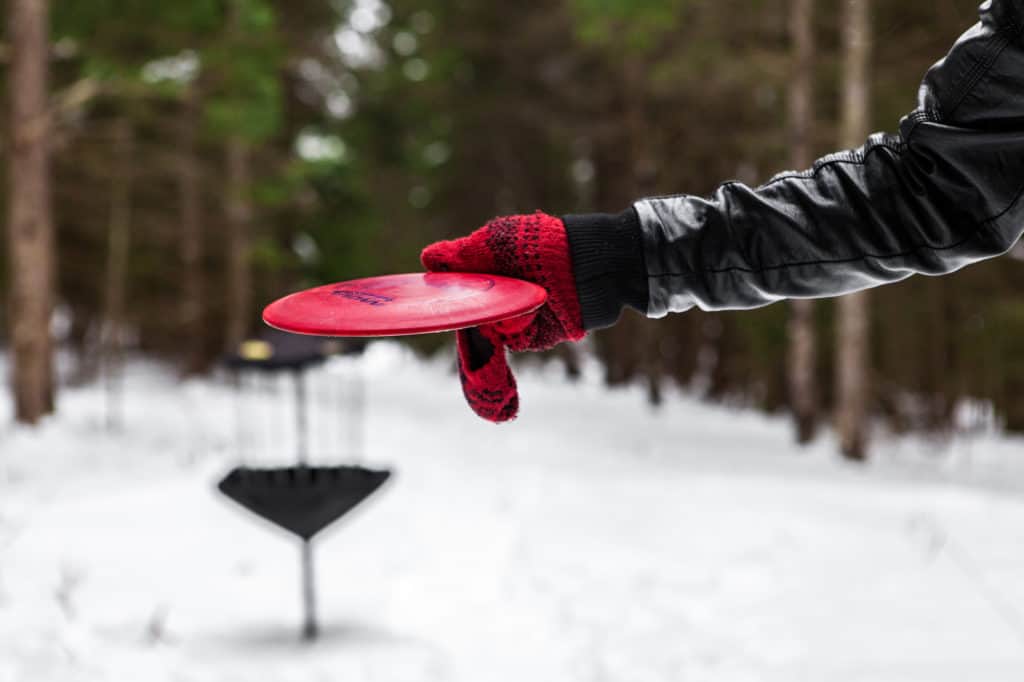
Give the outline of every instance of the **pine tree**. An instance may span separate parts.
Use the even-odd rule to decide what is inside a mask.
[[[789,114],[791,162],[795,169],[804,169],[812,162],[814,69],[814,39],[813,32],[814,0],[790,0],[790,29],[794,66],[789,95]],[[794,417],[798,442],[803,445],[813,440],[816,429],[818,394],[816,378],[816,343],[814,305],[811,300],[796,300],[791,303],[788,327],[788,378],[789,400]]]
[[[207,307],[206,298],[207,287],[203,264],[205,245],[198,139],[200,110],[199,99],[193,84],[189,84],[183,96],[182,110],[178,126],[177,171],[180,225],[178,246],[179,250],[181,290],[178,321],[186,340],[183,356],[183,371],[186,375],[196,373],[204,367],[204,327]]]
[[[867,458],[868,403],[870,395],[870,311],[868,292],[860,292],[841,298],[838,304],[836,376],[837,388],[836,418],[842,456],[849,459],[862,460]],[[840,147],[852,148],[861,145],[869,132],[870,90],[868,69],[871,49],[870,0],[845,0],[842,26],[844,54],[842,113]]]
[[[8,240],[11,356],[13,361],[12,383],[16,420],[25,423],[34,423],[54,409],[53,343],[50,330],[54,301],[56,248],[51,210],[49,79],[49,0],[8,0],[8,19],[10,62],[8,81],[10,108],[10,139],[8,155]]]

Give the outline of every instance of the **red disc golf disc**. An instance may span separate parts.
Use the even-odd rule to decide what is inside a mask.
[[[543,288],[530,282],[488,274],[452,273],[419,273],[370,278],[329,285],[290,295],[271,304],[264,310],[263,319],[270,326],[293,333],[341,337],[384,337],[451,331],[509,319],[535,311],[546,302],[547,294]]]

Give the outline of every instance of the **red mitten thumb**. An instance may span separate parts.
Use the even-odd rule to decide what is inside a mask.
[[[435,272],[497,272],[494,256],[487,244],[486,238],[479,231],[468,236],[454,240],[437,242],[426,247],[421,254],[421,262],[428,271]]]
[[[483,419],[496,423],[511,421],[518,415],[519,401],[517,383],[508,363],[505,341],[508,337],[519,333],[531,324],[535,316],[532,314],[492,325],[458,331],[456,336],[458,356],[458,370],[464,396],[472,410]]]

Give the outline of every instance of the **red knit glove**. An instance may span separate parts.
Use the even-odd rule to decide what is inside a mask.
[[[458,366],[464,395],[473,411],[484,419],[498,423],[517,417],[519,403],[516,382],[507,362],[506,348],[516,351],[536,351],[549,349],[562,342],[581,340],[585,335],[564,224],[560,219],[538,212],[532,215],[499,217],[465,238],[432,244],[421,253],[422,264],[430,271],[468,272],[497,274],[530,281],[545,288],[549,296],[546,304],[536,312],[516,319],[457,332]]]

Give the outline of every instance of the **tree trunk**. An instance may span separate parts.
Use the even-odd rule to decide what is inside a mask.
[[[10,62],[8,77],[11,135],[8,162],[8,241],[10,281],[10,334],[12,365],[12,385],[16,419],[20,422],[33,424],[54,409],[53,343],[49,329],[55,296],[55,240],[51,209],[49,144],[48,83],[49,36],[48,0],[9,0],[8,15]]]
[[[582,372],[579,348],[574,344],[570,344],[566,343],[559,346],[552,352],[562,363],[565,369],[567,378],[573,381],[577,380],[582,377]]]
[[[134,134],[129,119],[121,118],[114,123],[112,141],[113,158],[106,278],[104,292],[104,316],[101,335],[103,367],[107,393],[107,426],[112,429],[120,423],[120,378],[123,356],[123,342],[128,259],[131,233],[131,198],[133,174]]]
[[[252,279],[250,263],[252,208],[251,202],[250,151],[248,143],[239,137],[231,137],[227,142],[226,167],[226,193],[227,197],[226,218],[227,230],[226,241],[228,270],[227,275],[227,304],[225,338],[228,349],[234,349],[244,340],[249,331],[250,316],[252,300]]]
[[[841,451],[846,458],[863,461],[867,456],[867,427],[869,391],[870,309],[867,291],[843,297],[838,303],[836,377],[837,383],[836,419]],[[870,0],[844,0],[842,19],[844,54],[842,116],[840,145],[845,148],[852,148],[862,145],[869,132],[870,92],[868,70],[871,49]]]
[[[250,150],[249,143],[237,134],[227,137],[225,162],[226,170],[225,186],[226,202],[226,286],[225,343],[229,352],[237,348],[249,332],[250,312],[252,296],[252,280],[250,264],[252,209],[251,198]],[[242,6],[239,0],[230,0],[228,7],[226,34],[232,39],[240,39],[244,34],[241,26]]]
[[[204,315],[206,308],[204,303],[205,287],[202,264],[203,250],[202,200],[197,146],[199,106],[195,93],[190,89],[185,96],[180,127],[180,144],[178,166],[178,178],[181,207],[181,238],[179,244],[182,269],[180,323],[184,339],[183,347],[184,357],[183,371],[187,375],[201,371],[204,363],[205,353]]]
[[[790,13],[790,28],[794,63],[792,84],[789,95],[789,114],[791,165],[796,169],[805,169],[812,163],[814,58],[814,41],[813,32],[814,0],[791,0]],[[788,386],[790,403],[794,416],[798,443],[806,444],[813,440],[816,431],[818,392],[816,378],[816,338],[814,320],[814,303],[809,300],[795,300],[791,303],[788,330]]]
[[[630,197],[652,196],[657,183],[658,166],[652,148],[653,142],[649,116],[646,110],[643,88],[649,69],[640,56],[626,58],[624,65],[625,125],[628,143],[627,147],[631,168]],[[661,333],[655,322],[642,316],[634,316],[633,321],[625,324],[636,324],[633,338],[640,355],[639,364],[647,380],[647,392],[649,404],[656,407],[661,405],[664,399],[663,380],[663,366],[660,341]]]

